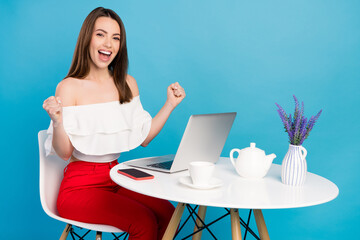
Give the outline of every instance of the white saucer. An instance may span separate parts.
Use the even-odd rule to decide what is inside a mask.
[[[222,186],[223,184],[222,180],[216,178],[212,178],[209,183],[208,185],[204,186],[193,185],[192,180],[190,176],[187,176],[179,178],[179,182],[187,186],[195,189],[199,189],[204,190],[216,188]]]

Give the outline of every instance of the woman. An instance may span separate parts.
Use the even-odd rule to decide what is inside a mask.
[[[44,101],[43,107],[49,114],[51,121],[45,146],[48,154],[54,152],[64,160],[70,159],[68,166],[64,170],[64,177],[59,192],[57,203],[58,212],[63,217],[83,222],[112,225],[129,233],[131,239],[161,239],[173,213],[174,208],[170,202],[142,195],[123,188],[114,183],[109,176],[110,169],[116,164],[121,152],[130,150],[140,145],[145,146],[159,133],[173,110],[185,97],[184,89],[177,83],[171,84],[167,89],[167,100],[157,115],[152,119],[148,113],[143,110],[140,100],[138,87],[134,78],[127,74],[128,63],[125,31],[123,23],[117,14],[111,10],[99,7],[93,10],[86,18],[81,28],[71,66],[68,75],[58,84],[55,96],[50,97]]]

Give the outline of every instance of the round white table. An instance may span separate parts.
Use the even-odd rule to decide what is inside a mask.
[[[184,171],[170,174],[147,170],[142,170],[154,175],[154,179],[150,180],[137,181],[117,173],[118,169],[130,167],[122,163],[112,168],[110,174],[113,181],[126,188],[139,193],[167,200],[179,202],[163,239],[172,239],[179,223],[186,204],[192,204],[199,205],[199,216],[204,218],[207,206],[229,208],[231,217],[233,239],[241,239],[241,234],[239,220],[238,209],[254,209],[254,213],[259,233],[261,239],[269,239],[269,237],[261,210],[262,209],[271,209],[294,208],[310,206],[324,203],[332,200],[337,197],[339,190],[335,184],[328,180],[320,176],[308,172],[304,186],[294,187],[286,185],[281,182],[281,165],[273,164],[265,177],[261,179],[247,179],[239,176],[232,165],[229,158],[221,157],[216,164],[214,173],[214,177],[222,180],[224,184],[220,187],[208,190],[200,190],[191,188],[184,185],[179,182],[179,177],[189,176],[188,171]],[[197,234],[199,240],[201,235]]]

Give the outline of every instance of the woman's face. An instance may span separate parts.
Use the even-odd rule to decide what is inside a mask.
[[[113,19],[109,17],[99,17],[96,21],[94,27],[91,41],[89,49],[90,56],[92,61],[92,66],[100,69],[108,67],[118,53],[120,46],[120,28],[118,23]]]

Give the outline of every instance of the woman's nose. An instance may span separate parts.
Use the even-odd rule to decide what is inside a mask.
[[[108,38],[105,39],[104,46],[110,48],[111,46],[111,38],[106,37]]]

